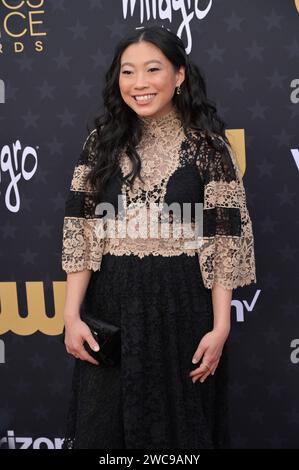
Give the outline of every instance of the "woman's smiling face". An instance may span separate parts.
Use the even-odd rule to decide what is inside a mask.
[[[176,87],[182,83],[185,77],[185,72],[182,66],[177,72],[171,63],[158,47],[146,41],[145,41],[128,46],[123,53],[120,60],[119,86],[121,95],[126,104],[141,117],[161,117],[169,112],[173,107],[172,99]]]

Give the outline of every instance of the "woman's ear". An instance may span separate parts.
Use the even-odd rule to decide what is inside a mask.
[[[185,68],[184,66],[180,66],[177,72],[176,86],[180,86],[183,82],[185,79]]]

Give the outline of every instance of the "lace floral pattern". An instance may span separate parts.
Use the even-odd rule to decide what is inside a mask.
[[[211,289],[216,283],[230,289],[255,280],[255,271],[252,226],[246,205],[246,198],[241,176],[234,157],[221,139],[215,136],[218,151],[211,146],[203,133],[183,129],[178,115],[173,111],[159,119],[142,119],[144,130],[138,149],[141,158],[144,183],[136,177],[132,190],[122,179],[113,178],[102,200],[114,203],[118,195],[124,196],[124,212],[104,219],[96,216],[91,188],[86,185],[85,178],[89,169],[95,163],[96,130],[88,137],[74,171],[69,195],[67,199],[63,235],[63,267],[68,272],[91,269],[91,276],[82,306],[90,315],[121,327],[121,365],[109,368],[95,366],[85,361],[75,360],[71,399],[63,448],[72,449],[210,449],[229,447],[228,411],[228,353],[225,345],[215,374],[202,383],[192,383],[189,372],[198,365],[192,365],[191,361],[199,342],[213,327],[213,310]],[[181,209],[187,201],[190,208],[190,221],[182,224],[180,213],[163,213],[164,202],[170,207],[175,202]],[[123,237],[114,236],[113,229],[127,223],[142,230],[137,237],[131,237],[129,232]],[[202,204],[203,226],[201,235],[194,239],[195,207],[197,203]],[[141,211],[158,219],[158,233],[147,232],[149,227],[139,221]],[[124,153],[120,161],[120,170],[125,176],[130,170],[130,163]],[[163,227],[169,228],[170,237],[160,237]]]
[[[96,229],[100,220],[95,217],[95,204],[92,197],[92,188],[88,187],[85,180],[87,175],[95,160],[95,154],[94,150],[96,141],[96,133],[94,130],[85,143],[80,156],[75,166],[71,183],[69,194],[66,201],[63,228],[62,259],[62,267],[67,273],[80,271],[87,269],[94,271],[100,269],[104,245],[104,239],[99,237]]]
[[[214,136],[220,150],[215,150],[208,142],[203,133],[185,132],[179,115],[175,109],[160,119],[141,118],[143,126],[143,136],[137,148],[142,162],[141,175],[145,183],[136,177],[132,190],[127,182],[123,182],[120,190],[125,202],[126,222],[138,226],[138,217],[144,208],[152,214],[156,212],[160,224],[163,205],[169,193],[175,193],[176,178],[187,168],[194,165],[197,170],[201,186],[198,190],[197,202],[203,202],[203,235],[192,241],[199,242],[187,244],[192,239],[186,235],[177,239],[171,237],[164,239],[150,236],[147,229],[142,236],[111,237],[108,231],[100,237],[96,234],[97,220],[94,214],[95,209],[91,195],[92,189],[85,184],[85,178],[96,157],[94,149],[97,139],[97,132],[93,131],[86,141],[72,178],[70,194],[67,201],[63,232],[63,269],[67,272],[78,271],[84,269],[100,270],[102,255],[109,253],[120,256],[134,254],[142,258],[149,255],[176,256],[184,253],[190,256],[198,254],[199,264],[205,287],[211,289],[215,282],[228,289],[232,289],[256,281],[254,250],[254,241],[251,220],[247,209],[245,190],[235,156],[220,136]],[[131,161],[124,152],[120,157],[120,169],[124,177],[131,172]],[[119,223],[119,218],[116,214],[115,223]],[[105,227],[109,227],[109,218]],[[168,224],[173,225],[171,219]]]
[[[100,269],[104,243],[104,240],[101,241],[97,235],[96,226],[98,219],[88,219],[65,217],[63,229],[63,245],[64,247],[62,257],[63,266],[67,271],[72,272],[80,271],[86,269],[92,270],[94,271]]]
[[[96,367],[84,361],[77,360],[75,364],[74,377],[66,430],[64,448],[75,449],[196,449],[227,448],[229,435],[227,411],[227,349],[223,350],[221,359],[214,375],[209,377],[203,384],[198,381],[193,384],[188,374],[193,367],[191,361],[200,339],[212,328],[213,320],[210,291],[204,289],[196,258],[183,255],[174,257],[161,257],[115,256],[107,254],[103,259],[101,270],[93,273],[85,301],[85,306],[92,316],[100,315],[103,320],[121,326],[122,336],[122,348],[121,367]]]
[[[239,168],[234,154],[221,137],[215,137],[222,151],[216,151],[208,146],[206,141],[201,142],[197,163],[204,185],[204,225],[207,220],[208,236],[204,238],[204,242],[199,252],[199,260],[205,286],[210,289],[216,283],[228,289],[233,289],[256,281],[256,275],[254,249],[254,241],[251,220],[247,208],[245,191]]]

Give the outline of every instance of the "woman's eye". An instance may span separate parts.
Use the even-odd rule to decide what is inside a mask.
[[[161,69],[154,67],[150,68],[148,71],[152,72],[153,71],[157,71]],[[121,74],[128,74],[126,75],[132,74],[132,71],[125,70],[121,72],[123,73]]]

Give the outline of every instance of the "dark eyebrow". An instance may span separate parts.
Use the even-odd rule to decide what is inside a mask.
[[[144,65],[148,65],[146,64],[152,63],[154,62],[159,64],[162,65],[162,62],[158,60],[150,60],[145,62],[144,61]],[[125,65],[129,65],[133,66],[135,65],[129,62],[125,62],[120,66],[123,67]]]

